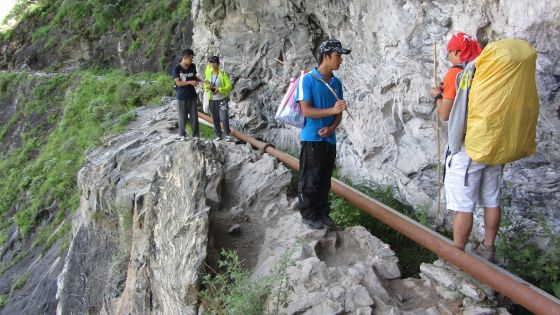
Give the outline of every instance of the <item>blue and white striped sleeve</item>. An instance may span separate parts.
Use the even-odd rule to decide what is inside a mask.
[[[301,101],[308,101],[312,102],[313,100],[311,81],[310,77],[309,75],[305,75],[299,79],[298,82],[295,95],[295,100],[296,102]]]

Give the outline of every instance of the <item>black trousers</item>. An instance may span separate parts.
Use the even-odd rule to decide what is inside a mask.
[[[213,126],[216,136],[222,137],[222,130],[220,122],[221,121],[224,127],[224,131],[226,136],[230,136],[229,118],[228,103],[224,100],[210,100],[209,107],[213,122]]]
[[[300,162],[299,192],[299,207],[302,217],[308,219],[312,220],[324,215],[328,215],[330,211],[330,207],[328,198],[331,185],[331,178],[335,163],[336,153],[336,146],[324,141],[313,142],[301,141]]]
[[[178,114],[179,136],[186,136],[185,126],[187,119],[190,120],[192,132],[193,137],[199,137],[199,127],[197,105],[197,98],[182,100],[178,100]]]

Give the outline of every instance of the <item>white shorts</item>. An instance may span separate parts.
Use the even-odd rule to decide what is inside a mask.
[[[482,207],[498,207],[500,199],[500,189],[502,177],[502,165],[489,165],[476,162],[470,159],[463,146],[461,151],[453,155],[448,156],[446,160],[446,170],[444,183],[447,203],[447,209],[462,212],[473,212],[477,206]]]

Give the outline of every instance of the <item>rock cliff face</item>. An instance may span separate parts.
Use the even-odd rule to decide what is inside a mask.
[[[476,36],[482,44],[502,38],[517,38],[529,40],[538,50],[537,75],[541,107],[538,131],[538,154],[505,167],[504,180],[508,188],[506,207],[516,215],[530,218],[542,212],[556,228],[560,227],[558,211],[560,197],[559,172],[560,161],[559,120],[560,48],[556,44],[560,39],[560,3],[553,1],[528,2],[470,1],[297,1],[274,0],[262,2],[243,0],[214,1],[194,0],[193,4],[194,42],[196,51],[224,55],[225,68],[234,79],[235,122],[284,148],[297,148],[298,130],[280,125],[274,121],[274,113],[291,76],[296,75],[299,68],[310,69],[316,65],[314,52],[324,38],[337,38],[352,49],[337,74],[343,81],[345,97],[350,103],[350,110],[355,119],[346,116],[338,133],[338,163],[342,174],[357,182],[371,182],[392,185],[398,188],[401,199],[419,209],[435,209],[437,159],[435,136],[434,106],[427,92],[433,81],[432,44],[438,43],[438,75],[440,80],[448,67],[444,46],[453,32],[463,31]],[[294,70],[276,63],[274,57],[297,66]],[[442,156],[445,151],[445,139],[442,140]],[[444,123],[441,136],[447,135]]]
[[[293,174],[274,158],[254,152],[250,146],[196,139],[184,142],[175,140],[176,102],[172,101],[163,107],[141,109],[138,119],[128,132],[104,141],[102,146],[88,154],[86,164],[79,174],[79,184],[82,190],[81,204],[73,223],[73,239],[58,280],[57,314],[93,313],[114,314],[199,314],[204,312],[199,305],[199,291],[205,263],[215,264],[219,248],[235,249],[255,279],[268,274],[284,253],[289,252],[293,266],[286,270],[294,289],[289,291],[284,304],[278,305],[271,296],[266,304],[267,311],[289,314],[402,314],[455,314],[483,305],[496,305],[493,294],[488,299],[484,293],[476,301],[466,302],[449,286],[446,297],[437,290],[444,269],[431,265],[424,266],[430,273],[423,279],[400,279],[398,260],[390,248],[360,226],[344,230],[310,230],[302,224],[295,206],[297,200],[287,192]],[[465,280],[473,292],[483,292],[481,286],[470,280]],[[230,233],[235,224],[236,233]]]

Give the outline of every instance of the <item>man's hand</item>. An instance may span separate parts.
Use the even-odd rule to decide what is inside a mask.
[[[198,81],[194,80],[190,80],[192,81],[187,81],[187,85],[188,84],[195,86],[198,84]]]
[[[330,127],[322,127],[318,132],[321,137],[328,137],[333,131],[334,133],[334,128]]]
[[[342,100],[340,100],[335,103],[334,107],[332,107],[333,114],[339,114],[343,111],[347,109],[348,106],[346,101]]]
[[[432,97],[436,97],[437,95],[442,93],[443,87],[443,82],[440,82],[440,83],[439,87],[432,88],[431,92],[430,93]]]

